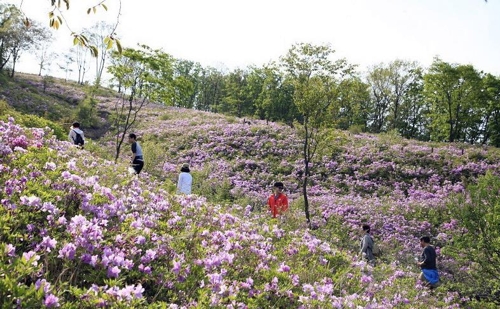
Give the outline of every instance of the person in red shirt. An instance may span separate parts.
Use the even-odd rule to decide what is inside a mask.
[[[288,201],[287,197],[283,192],[284,186],[282,182],[276,182],[273,187],[273,193],[268,199],[268,205],[272,215],[274,219],[275,218],[279,215],[286,211],[288,208]]]

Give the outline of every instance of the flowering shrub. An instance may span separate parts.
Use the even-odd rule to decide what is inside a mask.
[[[468,301],[451,288],[453,277],[447,269],[455,260],[449,256],[439,257],[444,283],[433,298],[416,280],[419,271],[413,264],[413,256],[420,253],[417,239],[422,234],[432,234],[439,245],[438,250],[451,244],[452,231],[460,226],[445,210],[450,194],[464,192],[465,185],[460,178],[466,169],[469,182],[488,170],[498,173],[498,161],[458,163],[462,152],[431,150],[424,144],[393,146],[384,141],[384,152],[380,152],[377,137],[360,135],[341,137],[333,156],[326,154],[314,163],[310,192],[315,230],[305,229],[298,183],[301,169],[300,144],[292,128],[257,121],[250,125],[225,120],[222,116],[184,110],[166,109],[170,116],[143,119],[151,126],[137,129],[144,138],[146,165],[148,161],[148,147],[164,147],[164,153],[154,152],[158,165],[148,165],[138,177],[129,174],[125,164],[115,164],[85,150],[80,150],[40,129],[27,129],[16,124],[14,119],[0,123],[0,226],[3,231],[0,236],[0,298],[8,307],[151,308],[455,308]],[[264,203],[271,184],[278,179],[285,182],[292,206],[283,219],[272,220],[265,211],[251,211],[250,203]],[[358,257],[359,225],[368,221],[384,254],[373,268]],[[194,195],[176,196],[169,193],[171,187],[152,175],[161,175],[175,183],[178,165],[185,162],[191,163],[195,182]]]

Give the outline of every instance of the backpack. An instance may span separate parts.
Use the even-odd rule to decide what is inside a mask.
[[[84,140],[81,135],[82,134],[80,134],[73,130],[74,131],[76,136],[75,135],[74,144],[76,145],[83,146],[84,144]]]
[[[375,242],[373,242],[372,253],[373,255],[377,257],[381,255],[382,253],[382,252],[378,246]]]

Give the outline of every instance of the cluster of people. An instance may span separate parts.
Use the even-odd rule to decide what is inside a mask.
[[[436,263],[436,252],[434,248],[430,243],[430,237],[426,236],[422,236],[420,239],[420,245],[423,249],[423,250],[420,256],[415,258],[416,264],[421,270],[419,280],[423,282],[425,286],[429,287],[433,289],[440,285],[440,280]],[[273,218],[276,218],[284,213],[288,208],[288,201],[287,196],[283,193],[284,187],[283,182],[276,182],[273,187],[273,192],[268,199],[268,208]],[[380,254],[380,251],[370,233],[371,229],[370,225],[364,224],[361,226],[363,235],[360,244],[360,254],[370,265],[375,266],[376,254]]]
[[[131,145],[131,150],[132,154],[131,161],[131,168],[137,176],[142,170],[144,166],[144,157],[142,148],[138,142],[136,134],[130,133],[128,136],[128,141]],[[190,171],[189,164],[184,163],[181,168],[180,173],[178,177],[177,188],[177,194],[184,194],[188,195],[191,194],[192,182],[192,177]],[[85,140],[84,132],[80,129],[80,123],[74,122],[71,126],[68,136],[68,140],[78,148],[84,148]]]
[[[423,282],[425,287],[426,286],[433,289],[440,285],[440,280],[436,263],[436,252],[434,248],[430,243],[430,237],[426,236],[422,236],[420,239],[420,245],[423,249],[423,250],[420,256],[415,258],[416,264],[421,270],[419,280]],[[381,253],[370,233],[372,228],[367,224],[362,224],[362,236],[360,244],[360,256],[370,265],[375,266],[376,256]],[[273,192],[269,197],[267,202],[269,211],[271,214],[272,218],[276,218],[288,210],[288,201],[287,197],[284,193],[284,186],[282,182],[276,182],[273,187]]]
[[[435,249],[430,243],[430,236],[422,236],[420,239],[420,245],[423,250],[420,256],[416,257],[415,258],[416,265],[422,269],[418,279],[426,286],[433,289],[440,285],[440,280],[436,263],[436,257],[437,257]],[[374,250],[376,247],[375,243],[370,233],[371,229],[369,225],[363,223],[362,228],[363,235],[360,244],[360,254],[364,260],[365,260],[374,267],[376,259],[374,254]]]
[[[141,147],[137,141],[137,137],[135,134],[131,133],[128,140],[131,145],[132,156],[131,161],[132,167],[137,175],[140,173],[144,166],[144,159],[143,152]],[[191,194],[192,186],[192,177],[188,163],[184,163],[180,169],[180,173],[178,177],[177,188],[177,194],[184,194],[188,195]]]
[[[424,284],[432,289],[438,286],[440,282],[436,264],[436,252],[434,248],[430,243],[430,237],[424,236],[420,238],[420,245],[423,249],[421,255],[415,258],[416,264],[422,269],[419,278]],[[288,209],[288,199],[284,191],[284,184],[281,182],[275,182],[272,189],[272,193],[268,198],[267,202],[268,208],[272,218],[276,218],[284,214]],[[362,224],[362,231],[363,235],[360,244],[360,254],[370,265],[375,266],[376,259],[374,252],[378,249],[370,233],[372,228],[367,224]],[[128,141],[131,145],[132,156],[131,161],[131,166],[136,174],[140,173],[144,166],[144,158],[142,149],[135,134],[132,133],[128,135]],[[181,168],[177,183],[177,194],[191,194],[193,177],[191,176],[189,164],[184,163]],[[80,127],[80,123],[76,122],[70,127],[69,140],[78,147],[83,148],[85,141],[84,134]]]

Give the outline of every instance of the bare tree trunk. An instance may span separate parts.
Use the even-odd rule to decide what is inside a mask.
[[[139,87],[139,92],[136,92],[136,89],[132,89],[131,93],[128,100],[128,105],[124,122],[123,126],[123,130],[121,134],[117,134],[116,139],[116,143],[115,164],[116,164],[120,154],[122,145],[129,130],[135,122],[139,113],[142,108],[146,103],[147,98],[143,97],[140,102],[136,102],[136,97],[140,97],[142,93],[142,86]],[[122,99],[122,103],[119,113],[117,105],[116,108],[117,117],[115,122],[118,132],[120,132],[120,127],[122,116],[125,112],[125,104]],[[134,103],[137,103],[136,109],[134,111]]]
[[[20,55],[19,55],[17,51],[13,51],[12,56],[12,67],[10,77],[13,78],[15,74],[15,69],[17,61],[18,60]]]
[[[307,187],[309,175],[309,142],[308,119],[306,116],[304,119],[305,138],[303,152],[305,166],[304,176],[302,184],[302,190],[304,198],[304,209],[307,223],[310,224],[309,201],[308,203]]]

